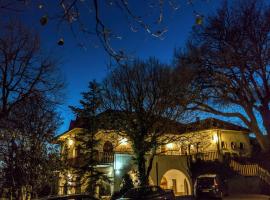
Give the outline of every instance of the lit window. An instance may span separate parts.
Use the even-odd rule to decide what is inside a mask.
[[[222,149],[223,148],[227,148],[227,146],[226,142],[222,141],[221,144]]]
[[[233,142],[231,142],[231,148],[234,149],[236,148],[236,144]]]

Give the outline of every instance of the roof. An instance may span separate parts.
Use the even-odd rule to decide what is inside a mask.
[[[231,130],[247,132],[251,132],[250,130],[241,126],[228,122],[214,118],[207,118],[203,120],[198,120],[195,122],[190,123],[185,125],[185,130],[182,130],[182,132],[191,132],[203,130],[212,129],[218,129]]]
[[[166,123],[166,127],[170,133],[175,134],[182,134],[190,132],[194,132],[203,130],[214,129],[220,129],[229,130],[242,131],[250,134],[250,130],[241,126],[214,118],[209,118],[202,120],[198,120],[195,122],[190,123],[186,124],[182,124],[182,123],[161,117],[160,120],[161,125]],[[119,129],[119,124],[128,117],[132,116],[134,114],[129,114],[122,111],[108,110],[104,112],[103,112],[98,115],[97,114],[97,119],[101,121],[100,129],[105,129],[110,130]],[[81,119],[77,118],[76,120],[72,120],[70,123],[69,130],[57,136],[56,139],[76,128],[86,128],[85,121],[86,123],[85,119]],[[102,123],[105,121],[107,123]]]

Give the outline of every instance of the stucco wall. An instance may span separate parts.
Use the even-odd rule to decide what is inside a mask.
[[[237,131],[229,130],[221,130],[220,133],[221,142],[224,141],[226,145],[226,148],[222,148],[221,146],[221,149],[225,152],[226,150],[234,152],[237,151],[245,156],[249,156],[251,154],[252,148],[248,135],[248,134]],[[240,142],[243,143],[244,147],[241,151],[240,147]],[[235,148],[232,148],[231,142],[235,143]]]
[[[187,160],[185,156],[169,155],[159,155],[154,158],[151,172],[150,173],[150,178],[154,185],[160,185],[161,180],[165,173],[173,169],[181,171],[187,179],[188,185],[189,194],[193,193],[192,192],[192,184],[191,179],[189,175],[188,169]],[[114,191],[118,191],[120,188],[121,181],[124,174],[131,170],[136,170],[136,167],[133,160],[131,155],[123,154],[118,154],[118,157],[117,155],[115,156],[114,173]],[[178,183],[179,187],[181,187],[181,183]],[[179,193],[183,190],[179,189]],[[181,181],[183,181],[182,178]]]

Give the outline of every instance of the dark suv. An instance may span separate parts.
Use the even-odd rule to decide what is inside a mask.
[[[218,198],[222,199],[224,195],[227,195],[227,187],[224,181],[223,182],[217,174],[205,174],[197,177],[195,183],[194,187],[194,191],[196,199],[205,198]]]

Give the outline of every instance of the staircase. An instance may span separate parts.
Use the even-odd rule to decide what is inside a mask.
[[[231,169],[232,169],[239,174],[243,176],[254,176],[258,177],[269,185],[270,185],[270,173],[268,171],[261,167],[257,164],[241,164],[238,162],[234,160],[231,160],[229,166],[230,164]]]

